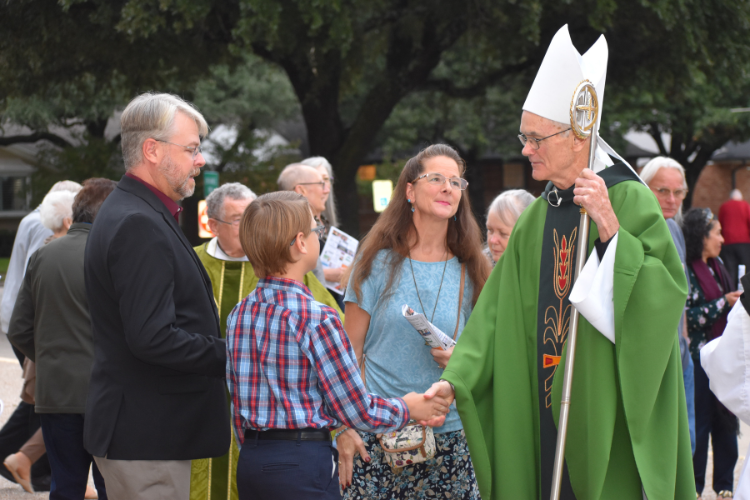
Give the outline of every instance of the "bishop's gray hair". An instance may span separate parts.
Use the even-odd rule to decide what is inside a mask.
[[[566,137],[570,134],[571,130],[571,124],[569,123],[560,122],[552,120],[551,120],[555,127],[560,131],[565,131],[560,134],[560,136],[565,137]]]
[[[497,196],[490,205],[487,213],[487,217],[491,213],[497,214],[505,225],[510,227],[514,226],[516,222],[522,213],[535,199],[533,195],[525,190],[520,189],[506,191]]]
[[[167,141],[171,135],[175,117],[178,110],[194,120],[199,130],[199,136],[203,139],[208,133],[208,126],[203,116],[188,102],[175,95],[163,93],[144,93],[133,99],[124,110],[121,117],[121,144],[124,164],[127,171],[140,163],[143,159],[142,151],[143,143],[150,138],[162,141]]]
[[[237,182],[227,183],[212,191],[206,199],[207,209],[207,217],[214,219],[224,219],[223,209],[225,199],[240,200],[254,200],[258,197],[254,192],[244,185]]]
[[[304,160],[301,163],[317,169],[321,167],[324,167],[331,181],[331,191],[325,203],[325,209],[322,214],[325,219],[331,226],[338,227],[338,222],[336,205],[333,190],[333,183],[334,179],[332,167],[326,158],[320,156],[315,157],[311,157]]]

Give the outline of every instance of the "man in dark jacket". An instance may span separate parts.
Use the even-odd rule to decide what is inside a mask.
[[[87,402],[84,436],[85,448],[93,455],[108,486],[110,499],[187,499],[189,494],[190,460],[221,456],[229,450],[230,434],[224,379],[227,347],[220,335],[219,320],[210,280],[176,221],[180,208],[175,202],[192,194],[204,160],[200,151],[200,140],[208,131],[203,116],[185,101],[169,94],[144,94],[131,101],[121,116],[123,158],[127,172],[102,206],[87,243],[85,259],[85,277],[95,348],[94,360]]]
[[[9,326],[8,338],[24,355],[36,363],[37,376],[35,400],[35,412],[40,414],[45,444],[52,470],[50,498],[77,500],[84,497],[92,458],[83,447],[83,432],[85,405],[93,356],[93,345],[84,278],[84,252],[90,228],[102,203],[117,185],[109,179],[89,179],[76,197],[73,206],[73,223],[66,235],[41,248],[32,255],[17,298]],[[107,498],[102,477],[94,464],[93,472],[94,480],[101,499]]]

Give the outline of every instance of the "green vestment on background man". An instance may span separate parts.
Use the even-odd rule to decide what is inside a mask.
[[[210,277],[219,314],[222,336],[226,339],[226,320],[233,308],[255,288],[259,280],[255,274],[252,265],[247,261],[229,261],[212,256],[208,250],[209,242],[194,248]],[[229,452],[222,457],[197,460],[192,461],[191,471],[190,500],[238,500],[236,474],[239,451],[236,440],[232,438]],[[316,300],[337,310],[343,321],[344,316],[333,297],[312,273],[307,273],[303,282],[310,290]]]
[[[674,331],[684,307],[687,290],[685,276],[658,203],[650,190],[635,179],[629,168],[620,163],[600,173],[607,183],[610,200],[620,225],[614,263],[614,305],[615,345],[580,316],[566,451],[569,496],[581,500],[643,500],[643,491],[650,500],[695,498],[695,492],[686,407],[679,350]],[[543,197],[535,201],[522,215],[513,230],[508,246],[487,282],[442,377],[455,386],[457,407],[463,423],[483,499],[549,499],[550,479],[546,477],[554,456],[557,425],[571,307],[568,302],[577,247],[578,207],[572,204],[572,188],[546,196],[552,189],[551,183]],[[589,255],[598,236],[596,224],[591,224]]]

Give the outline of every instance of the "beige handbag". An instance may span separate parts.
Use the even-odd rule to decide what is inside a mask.
[[[400,430],[378,435],[379,442],[384,452],[385,461],[394,469],[422,462],[434,457],[436,452],[436,444],[432,427],[424,426],[411,422]]]
[[[411,421],[400,430],[384,434],[377,434],[378,440],[384,452],[384,460],[397,472],[402,468],[414,464],[424,462],[434,457],[436,452],[436,444],[432,427],[426,427],[415,422]],[[453,340],[455,340],[458,332],[464,289],[465,264],[462,264],[457,319]],[[365,382],[364,355],[363,356],[361,374],[363,382]]]

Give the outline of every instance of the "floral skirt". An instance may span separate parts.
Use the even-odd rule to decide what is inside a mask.
[[[428,461],[406,467],[395,474],[383,457],[383,451],[375,435],[370,433],[360,433],[371,460],[368,464],[358,455],[354,458],[352,485],[343,492],[343,498],[347,500],[442,499],[480,500],[480,496],[464,432],[464,430],[447,433],[435,434],[436,446],[436,455]]]

